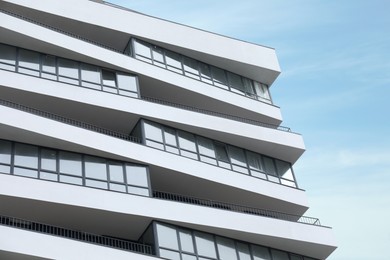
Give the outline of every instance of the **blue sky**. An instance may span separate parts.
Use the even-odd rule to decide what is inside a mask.
[[[311,208],[306,215],[319,217],[322,223],[333,227],[339,247],[329,259],[334,260],[389,259],[390,229],[390,107],[390,1],[384,0],[324,1],[314,0],[274,1],[250,0],[233,1],[229,0],[199,1],[167,0],[138,0],[128,1],[112,0],[111,2],[151,15],[251,42],[275,48],[283,72],[270,89],[275,104],[281,107],[285,125],[303,135],[307,151],[294,166],[300,188],[306,189]]]

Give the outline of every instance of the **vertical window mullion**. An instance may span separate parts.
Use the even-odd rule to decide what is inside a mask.
[[[126,168],[127,168],[125,163],[122,163],[122,172],[124,176],[123,177],[124,182],[125,186],[126,193],[128,193],[128,187],[127,176],[127,172]]]
[[[10,169],[10,174],[12,174],[13,176],[14,172],[14,165],[15,157],[14,159],[15,153],[15,142],[11,142],[11,154]]]

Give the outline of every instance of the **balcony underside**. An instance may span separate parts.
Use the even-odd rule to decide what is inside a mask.
[[[327,228],[263,217],[186,204],[100,190],[65,184],[49,182],[14,176],[0,175],[1,194],[0,199],[2,206],[0,214],[7,215],[62,227],[126,239],[137,240],[152,220],[157,220],[197,230],[204,231],[256,244],[263,245],[317,258],[327,257],[335,248],[335,244],[331,236],[331,230]],[[317,234],[314,238],[313,233]]]

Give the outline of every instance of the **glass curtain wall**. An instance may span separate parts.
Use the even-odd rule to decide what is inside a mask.
[[[273,158],[234,146],[223,143],[187,132],[176,129],[146,120],[141,120],[133,130],[132,135],[140,138],[145,145],[206,163],[231,170],[236,172],[282,184],[292,187],[297,187],[297,185],[292,168],[290,163]]]
[[[40,53],[33,51],[3,44],[0,43],[0,69],[2,69],[29,75],[43,78],[62,82],[79,86],[116,94],[126,96],[138,98],[139,94],[138,81],[136,76],[121,72],[114,71],[93,65],[68,59],[63,58]]]
[[[197,231],[159,222],[153,222],[151,226],[153,227],[155,236],[154,246],[158,256],[162,258],[174,260],[315,260],[315,259],[272,248],[240,241],[224,237],[203,232]],[[150,240],[150,227],[149,231],[144,234],[148,239],[141,237],[141,241]]]
[[[10,174],[27,177],[78,185],[107,190],[139,195],[146,196],[151,196],[148,168],[146,166],[117,161],[89,155],[59,150],[4,140],[0,140],[0,173]]]
[[[271,104],[272,102],[267,85],[236,74],[199,61],[191,58],[162,48],[140,40],[133,38],[129,43],[125,53],[130,54],[135,58],[154,65],[183,75],[236,93],[242,95]],[[130,49],[134,50],[131,52],[128,50]]]

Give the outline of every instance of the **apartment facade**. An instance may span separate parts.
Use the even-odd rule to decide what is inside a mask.
[[[292,167],[305,150],[302,136],[283,126],[280,109],[271,97],[270,87],[281,72],[274,49],[234,39],[142,14],[104,2],[83,0],[55,1],[2,0],[0,4],[0,253],[0,259],[157,259],[204,260],[208,259],[271,260],[302,260],[325,259],[337,248],[331,228],[321,225],[318,219],[304,216],[308,208],[304,187],[300,187]]]

